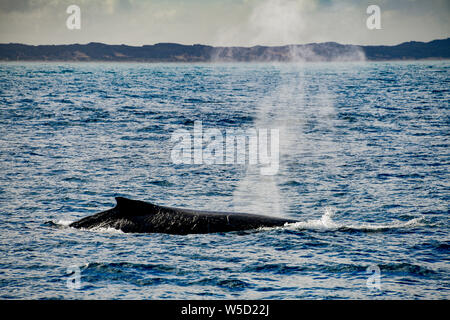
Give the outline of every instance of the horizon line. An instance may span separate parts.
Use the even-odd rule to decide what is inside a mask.
[[[313,42],[299,44],[269,45],[237,46],[239,45],[212,45],[196,43],[192,44],[187,44],[175,42],[160,42],[152,44],[133,45],[127,44],[113,44],[93,41],[85,43],[54,44],[29,44],[25,43],[13,42],[6,43],[0,42],[0,45],[14,45],[35,46],[33,47],[42,46],[64,46],[79,45],[100,44],[110,46],[117,46],[138,47],[152,46],[164,44],[168,44],[186,46],[200,46],[216,48],[244,48],[265,47],[269,47],[274,48],[279,47],[298,46],[302,46],[318,44],[335,44],[347,46],[364,47],[377,47],[375,46],[391,47],[396,46],[407,43],[422,43],[426,44],[435,41],[440,41],[449,40],[450,36],[446,38],[439,38],[427,41],[420,41],[412,40],[406,41],[391,45],[381,44],[359,45],[358,44],[340,43],[335,41]]]

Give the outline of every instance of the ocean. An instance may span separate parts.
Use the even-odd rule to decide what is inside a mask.
[[[422,62],[250,63],[173,64],[169,63],[0,63],[0,299],[446,299],[450,298],[449,222],[450,178],[450,154],[449,61]],[[281,227],[238,232],[188,235],[149,234],[131,234],[112,229],[79,230],[68,227],[68,223],[114,206],[116,195],[163,205],[198,209],[255,213],[296,219],[301,221]],[[205,129],[229,130],[279,129],[279,164],[275,175],[263,175],[256,165],[248,163],[174,163],[172,153],[174,146],[173,133],[181,129],[191,133],[199,120]]]

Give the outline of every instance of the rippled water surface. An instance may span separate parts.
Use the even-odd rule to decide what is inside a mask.
[[[412,63],[238,64],[83,64],[7,63],[0,66],[0,299],[229,299],[321,299],[344,298],[371,299],[446,299],[450,298],[449,229],[449,131],[450,63],[445,61]],[[127,234],[112,230],[78,230],[67,227],[68,223],[114,206],[114,196],[123,196],[171,206],[256,213],[294,218],[301,222],[280,228],[233,233],[179,236],[160,234]],[[250,165],[193,165],[173,164],[171,160],[171,134],[178,129],[193,130],[194,122],[201,120],[204,128],[229,129],[276,128],[280,130],[280,158],[278,174],[266,177]],[[80,288],[72,288],[74,274],[70,270],[79,270]]]

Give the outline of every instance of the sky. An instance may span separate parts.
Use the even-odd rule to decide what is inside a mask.
[[[219,46],[239,46],[300,44],[332,41],[344,44],[371,45],[392,45],[408,41],[428,41],[450,37],[450,0],[255,0],[74,0],[0,0],[0,43],[49,44],[64,44],[98,42],[110,44],[143,45],[164,42],[172,42],[186,44],[201,44]],[[380,21],[381,29],[367,29],[366,22],[370,15],[366,12],[368,5],[377,5],[380,9]],[[65,11],[71,5],[77,5],[80,9],[80,29],[69,30],[65,24],[70,15]]]

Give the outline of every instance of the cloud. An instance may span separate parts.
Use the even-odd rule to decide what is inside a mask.
[[[1,1],[0,2],[0,11],[8,13],[13,12],[29,12],[37,9],[41,7],[46,5],[45,1],[33,0],[3,0]],[[48,0],[47,3],[49,2]]]
[[[446,0],[421,1],[417,0],[338,0],[173,0],[169,1],[157,0],[105,0],[101,1],[83,0],[0,0],[0,42],[17,42],[33,44],[50,44],[100,42],[119,44],[139,45],[160,42],[175,42],[187,44],[201,43],[215,45],[240,46],[295,44],[332,41],[343,43],[362,44],[393,44],[409,40],[426,41],[450,36],[450,23],[448,17],[450,2]],[[65,28],[66,7],[75,3],[81,7],[82,30],[70,31]],[[382,30],[371,31],[366,28],[366,9],[369,4],[377,4],[381,7]]]

